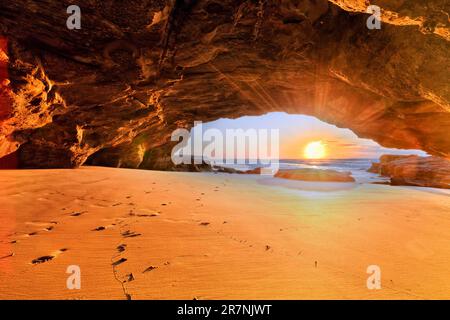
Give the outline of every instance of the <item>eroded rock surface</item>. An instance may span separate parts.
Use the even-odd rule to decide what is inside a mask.
[[[382,155],[379,163],[373,163],[372,167],[367,171],[379,174],[383,176],[390,177],[390,185],[399,185],[429,187],[450,189],[450,161],[439,157],[422,157],[414,155],[405,156],[399,155]]]
[[[308,181],[327,182],[353,182],[356,180],[351,176],[351,172],[342,172],[334,170],[326,169],[317,169],[303,168],[305,169],[285,170],[279,170],[275,175],[275,177],[280,178],[294,180]]]
[[[0,65],[7,65],[8,75],[1,82],[0,157],[16,157],[20,167],[75,167],[84,163],[136,168],[170,169],[171,132],[177,128],[190,128],[195,121],[211,121],[223,117],[234,118],[246,115],[258,115],[274,111],[312,115],[332,124],[351,129],[361,137],[371,138],[387,147],[422,149],[434,155],[450,158],[449,11],[448,0],[397,1],[327,0],[280,1],[142,0],[135,1],[87,0],[79,4],[82,14],[82,30],[68,30],[66,8],[74,1],[24,0],[0,2],[0,32],[6,45],[0,51]],[[365,8],[371,3],[383,8],[382,30],[367,30]]]

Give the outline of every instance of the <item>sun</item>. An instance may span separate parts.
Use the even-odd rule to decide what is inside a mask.
[[[321,159],[325,157],[326,155],[326,145],[321,142],[323,141],[315,141],[308,143],[305,147],[303,153],[305,158],[310,159]]]

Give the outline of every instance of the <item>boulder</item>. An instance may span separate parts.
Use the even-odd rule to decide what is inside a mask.
[[[450,161],[444,158],[436,157],[434,156],[422,157],[414,155],[382,155],[379,163],[373,163],[371,168],[367,171],[379,174],[390,178],[390,185],[401,185],[427,187],[450,189]]]
[[[351,176],[351,172],[341,172],[333,170],[326,169],[324,170],[320,169],[316,169],[304,168],[306,169],[284,170],[279,170],[275,175],[275,177],[280,178],[295,180],[309,181],[330,182],[353,182],[356,180]]]

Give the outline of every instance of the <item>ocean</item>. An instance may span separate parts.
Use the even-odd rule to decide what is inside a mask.
[[[378,162],[378,159],[363,159],[359,158],[357,159],[310,159],[312,160],[304,159],[281,159],[279,162],[280,169],[286,169],[286,170],[303,168],[324,169],[329,169],[343,172],[350,171],[357,182],[362,183],[367,183],[379,181],[388,181],[388,178],[378,176],[380,175],[367,172],[367,171],[371,166],[372,162]],[[223,166],[232,168],[243,171],[263,166],[259,163],[255,164],[250,164],[225,164]]]

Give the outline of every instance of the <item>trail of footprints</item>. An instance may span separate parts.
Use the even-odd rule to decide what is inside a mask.
[[[26,224],[43,227],[42,229],[19,235],[18,238],[26,238],[36,236],[43,232],[51,232],[59,222],[57,221],[51,221],[49,222],[29,222]],[[50,254],[35,258],[30,263],[34,265],[45,263],[54,259],[64,252],[68,250],[67,248],[62,248]],[[130,210],[127,217],[115,219],[119,221],[127,219],[130,217],[144,218],[151,217],[156,217],[160,215],[160,212],[146,213],[136,213],[132,210]],[[121,232],[122,239],[133,238],[143,235],[129,229]],[[98,232],[106,230],[115,226],[116,224],[115,223],[105,226],[98,226],[90,231]],[[69,217],[72,218],[81,216],[88,213],[88,211],[84,211],[73,211],[65,217]],[[124,257],[119,258],[111,263],[114,268],[128,261],[128,259]],[[246,245],[253,248],[255,245],[247,243],[247,240],[238,239],[231,236],[229,238],[234,241],[238,242],[242,245]],[[123,243],[116,247],[119,256],[126,252],[127,244]],[[136,280],[132,272],[125,275],[123,282],[128,282]],[[130,201],[130,203],[114,202],[109,206],[114,207],[125,205],[134,206],[136,205]],[[151,265],[140,272],[143,274],[150,272],[158,268],[158,267]],[[209,227],[211,222],[203,221],[197,224],[204,227]],[[271,245],[265,245],[264,250],[268,252],[273,252]],[[201,201],[201,197],[205,195],[203,191],[195,201]],[[172,202],[161,203],[161,206],[166,206]],[[14,239],[9,243],[17,243],[19,239]],[[14,252],[9,255],[1,258],[11,257],[14,256]],[[219,191],[219,187],[216,185],[213,191]],[[221,229],[216,233],[225,235]],[[130,199],[132,196],[126,196],[125,199]],[[147,194],[151,193],[151,191],[143,191]],[[163,264],[166,265],[170,265],[170,261]],[[62,212],[66,210],[66,208],[61,208]],[[225,224],[229,222],[225,221],[222,223]]]
[[[125,287],[125,283],[127,283],[135,280],[135,276],[132,272],[128,273],[123,276],[119,276],[117,268],[128,261],[127,257],[122,256],[126,251],[128,245],[125,243],[120,243],[116,248],[117,254],[111,258],[111,264],[114,276],[117,281],[121,283],[122,289],[125,296],[127,300],[131,300],[132,296]],[[141,236],[142,234],[132,230],[128,224],[122,224],[126,221],[130,221],[128,219],[135,218],[139,219],[144,218],[158,217],[161,212],[141,213],[136,213],[133,209],[129,211],[127,216],[120,218],[116,219],[116,222],[120,225],[120,234],[123,239],[135,238]],[[101,231],[105,230],[109,227],[117,225],[115,223],[110,226],[99,226],[91,231]],[[158,267],[150,266],[141,272],[144,273],[154,270]],[[122,205],[121,203],[117,203],[112,206]],[[128,205],[134,205],[134,203],[128,203]],[[146,195],[151,192],[145,191]],[[131,198],[131,196],[126,196],[127,199]],[[163,203],[163,206],[168,204]]]
[[[15,236],[15,238],[8,243],[12,244],[16,244],[25,239],[39,235],[45,232],[51,232],[60,221],[51,221],[47,222],[37,221],[31,221],[24,224],[43,228],[26,233],[15,233],[8,235],[11,237]],[[62,253],[68,250],[67,248],[62,248],[50,254],[38,257],[32,260],[31,264],[35,265],[48,262],[54,259]],[[63,216],[65,219],[70,218],[79,217],[88,213],[88,210],[82,211],[73,211]],[[142,213],[134,213],[133,210],[130,210],[129,216],[144,217],[155,217],[159,216],[159,212],[149,213],[150,214]],[[129,238],[136,237],[142,235],[128,230],[122,233],[122,237]],[[103,231],[116,225],[114,222],[113,224],[104,226],[98,226],[90,231]],[[16,256],[14,252],[11,253],[0,258],[3,259]],[[114,207],[122,205],[124,204],[121,202],[115,202],[110,206]],[[136,206],[132,202],[125,204],[129,206]],[[61,211],[66,211],[68,208],[61,208]],[[133,196],[129,196],[129,195],[124,198],[129,199]],[[145,191],[146,195],[151,192]],[[119,264],[123,262],[122,260]]]
[[[116,248],[118,253],[112,257],[111,262],[112,260],[111,266],[112,265],[113,274],[116,280],[121,283],[122,290],[127,300],[132,300],[132,295],[130,294],[124,284],[131,282],[135,280],[135,277],[132,272],[126,274],[122,277],[119,277],[118,274],[117,267],[128,261],[128,259],[120,256],[125,253],[127,247],[127,243],[120,243]],[[130,238],[141,236],[141,234],[131,230],[127,228],[127,230],[120,232],[123,239]],[[155,269],[158,267],[149,266],[141,273],[145,273]]]
[[[117,257],[121,255],[125,252],[128,245],[125,243],[120,243],[116,248],[118,255],[114,256],[118,259],[112,262],[112,266],[117,266],[128,261],[128,259],[124,257],[119,258]],[[123,239],[137,237],[142,235],[142,234],[132,231],[128,229],[128,230],[121,232],[121,235]],[[141,272],[144,273],[154,270],[158,267],[150,266]],[[134,276],[131,273],[127,275],[128,280],[126,281],[128,282],[133,280],[134,280]],[[132,276],[132,280],[130,280],[130,279],[129,275],[131,275]]]

